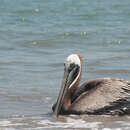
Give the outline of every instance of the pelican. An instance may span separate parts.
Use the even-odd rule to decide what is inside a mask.
[[[101,78],[87,81],[84,83],[79,87],[82,71],[82,64],[83,60],[82,59],[82,55],[78,54],[72,54],[66,58],[66,61],[64,65],[64,78],[62,82],[61,88],[57,101],[53,106],[52,108],[54,112],[57,117],[61,114],[61,115],[72,114],[83,114],[102,115],[123,115],[130,114],[130,81],[120,79],[112,78]]]

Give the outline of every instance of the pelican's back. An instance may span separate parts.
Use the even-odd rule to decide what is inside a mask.
[[[116,79],[112,78],[102,78],[104,79],[100,79],[92,80],[87,82],[82,85],[81,86],[74,95],[73,97],[72,104],[69,110],[71,112],[69,113],[82,114],[86,113],[89,114],[126,114],[130,113],[130,82],[125,80]]]

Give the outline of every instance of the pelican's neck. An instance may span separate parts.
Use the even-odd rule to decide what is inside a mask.
[[[80,83],[81,78],[82,74],[82,64],[83,60],[82,62],[82,57],[79,53],[78,56],[80,60],[80,70],[77,76],[73,82],[72,83],[70,87],[68,88],[70,88],[71,96],[73,96],[73,95],[76,91],[77,90]]]
[[[75,79],[69,87],[69,89],[70,89],[66,95],[66,99],[65,97],[63,108],[66,110],[68,110],[68,109],[70,106],[72,102],[72,98],[78,88],[78,86],[79,86],[82,74],[82,56],[80,55],[78,55],[80,60],[80,70],[76,78]]]

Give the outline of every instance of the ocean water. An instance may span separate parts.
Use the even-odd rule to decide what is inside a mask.
[[[56,129],[73,129],[104,130],[130,130],[130,116],[117,117],[103,116],[86,116],[88,115],[78,116],[73,115],[65,116],[61,116],[57,120],[51,111],[52,104],[56,101],[60,88],[63,72],[63,64],[67,56],[73,53],[81,53],[83,56],[83,70],[81,83],[89,79],[92,79],[104,77],[115,77],[123,79],[130,80],[130,0],[107,0],[109,1],[101,0],[60,0],[62,1],[54,0],[1,0],[0,3],[0,129],[5,130],[5,129],[14,130],[20,129],[27,130],[41,130],[49,128],[53,130]]]

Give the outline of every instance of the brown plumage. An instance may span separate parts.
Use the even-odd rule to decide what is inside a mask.
[[[68,71],[67,76],[64,76],[66,80],[63,80],[62,87],[59,96],[55,105],[53,105],[53,110],[56,114],[57,116],[60,114],[102,114],[119,115],[130,114],[130,82],[126,80],[122,80],[114,78],[104,78],[92,80],[86,82],[79,87],[78,86],[81,78],[82,68],[82,59],[81,55],[74,54],[76,55],[71,55],[67,58],[66,62],[65,71]],[[77,58],[78,57],[80,61],[80,65]],[[72,65],[73,63],[73,67],[71,67]]]

